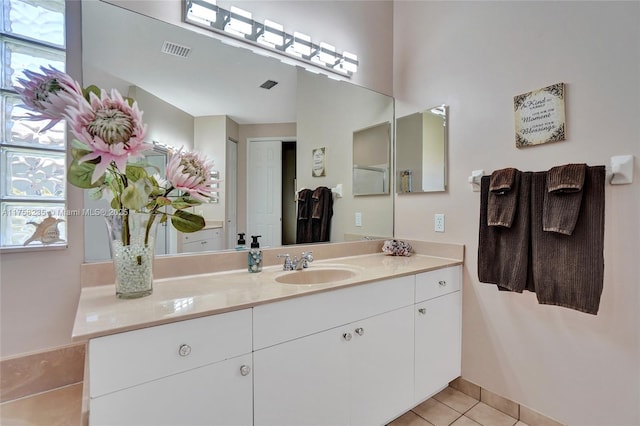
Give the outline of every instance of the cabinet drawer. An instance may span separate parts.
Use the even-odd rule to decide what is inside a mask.
[[[427,272],[416,275],[416,284],[415,301],[419,302],[460,290],[461,286],[461,266],[455,266]]]
[[[208,229],[204,229],[196,232],[190,233],[182,233],[182,242],[185,243],[193,242],[197,241],[208,240],[216,238],[221,238],[222,234],[222,228],[210,228]]]
[[[94,397],[215,362],[251,352],[252,329],[250,309],[238,311],[173,323],[92,339],[89,343],[90,365],[90,397]]]
[[[254,307],[254,351],[259,349],[359,320],[413,304],[415,276],[408,276],[336,290]]]

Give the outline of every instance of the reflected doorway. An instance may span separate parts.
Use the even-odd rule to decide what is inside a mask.
[[[250,235],[260,235],[261,247],[280,246],[292,240],[295,244],[295,173],[296,167],[295,163],[296,153],[295,141],[270,138],[247,139],[247,244],[251,242]]]

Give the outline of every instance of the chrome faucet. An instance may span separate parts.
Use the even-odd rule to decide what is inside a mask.
[[[309,266],[308,264],[313,261],[312,252],[302,252],[300,259],[298,259],[295,255],[292,261],[289,254],[280,254],[276,256],[279,258],[284,258],[283,271],[301,270]]]

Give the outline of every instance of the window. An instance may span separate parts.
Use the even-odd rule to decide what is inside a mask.
[[[42,66],[51,66],[65,72],[65,0],[2,0],[2,31],[0,35],[2,62],[2,81],[0,89],[1,112],[0,167],[0,248],[65,246],[67,241],[65,221],[66,199],[66,124],[62,122],[45,132],[38,132],[48,122],[20,120],[28,113],[13,87],[26,69],[37,71]],[[38,227],[45,220],[45,225]]]

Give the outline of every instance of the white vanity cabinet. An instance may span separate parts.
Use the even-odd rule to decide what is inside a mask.
[[[182,252],[200,252],[214,250],[222,250],[224,245],[222,228],[209,228],[191,233],[181,233]]]
[[[379,425],[387,423],[443,388],[460,374],[461,346],[461,265],[340,288],[258,305],[249,308],[89,339],[88,351],[89,425],[241,425],[274,426]]]
[[[414,311],[415,319],[415,376],[414,403],[418,403],[426,399],[447,385],[447,383],[459,376],[461,371],[461,265],[428,272],[416,275],[416,303]]]
[[[254,425],[349,425],[380,424],[393,418],[411,407],[413,384],[413,305],[414,277],[410,276],[373,283],[262,306],[254,307]]]
[[[252,425],[252,402],[251,309],[238,311],[158,326],[92,339],[89,343],[89,421],[91,425],[137,425],[216,424]]]

